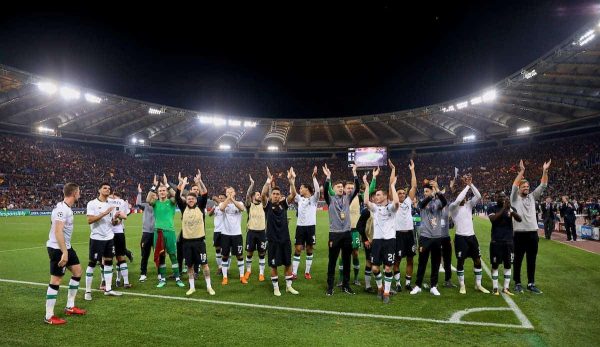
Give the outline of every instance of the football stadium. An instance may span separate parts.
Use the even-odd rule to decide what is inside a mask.
[[[0,319],[2,325],[1,346],[110,345],[124,344],[219,345],[431,345],[590,346],[599,344],[600,304],[600,16],[598,5],[564,6],[552,19],[536,14],[540,27],[553,25],[568,16],[577,28],[545,39],[552,48],[513,58],[520,66],[477,89],[457,87],[452,98],[420,100],[409,107],[377,113],[296,116],[251,110],[231,114],[207,104],[195,107],[146,94],[124,92],[79,78],[63,79],[52,68],[36,69],[38,62],[18,64],[26,56],[7,49],[0,57]],[[8,45],[33,46],[57,33],[54,25],[63,15],[36,12],[35,17],[16,14],[0,26],[0,40],[19,35],[53,17],[45,34],[31,41],[14,39]],[[140,66],[135,67],[162,89],[161,74],[168,70],[172,81],[196,78],[174,64],[157,73]],[[535,11],[535,7],[514,8],[484,15],[503,17],[503,13]],[[516,26],[504,33],[507,46],[520,35]],[[451,55],[440,58],[444,64],[463,64]],[[453,12],[452,26],[470,19]],[[240,65],[235,72],[259,79]],[[442,10],[431,21],[444,21],[447,13]],[[421,82],[411,82],[407,90],[421,87]],[[93,25],[82,16],[80,25]]]

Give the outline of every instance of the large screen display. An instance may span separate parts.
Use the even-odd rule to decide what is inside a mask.
[[[364,147],[362,148],[350,148],[348,154],[348,158],[349,164],[355,163],[359,167],[368,167],[387,166],[387,147]]]

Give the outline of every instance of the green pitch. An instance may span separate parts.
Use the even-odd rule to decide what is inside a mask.
[[[188,345],[194,344],[221,345],[262,344],[269,345],[407,345],[411,344],[432,345],[596,345],[598,340],[597,328],[600,324],[600,257],[553,241],[540,240],[540,253],[538,257],[537,284],[545,293],[538,296],[527,293],[513,297],[513,308],[504,298],[475,292],[472,262],[468,261],[465,270],[468,295],[461,296],[456,289],[440,288],[441,297],[434,297],[425,290],[414,297],[404,291],[392,298],[392,304],[384,306],[374,295],[364,293],[361,287],[354,287],[358,295],[350,296],[337,291],[333,297],[325,297],[327,256],[327,216],[325,212],[318,212],[317,243],[312,271],[313,281],[303,279],[304,253],[299,270],[300,276],[293,286],[301,293],[298,297],[284,293],[279,299],[273,296],[268,271],[266,282],[258,283],[258,258],[255,254],[252,276],[247,286],[236,281],[238,271],[235,265],[230,268],[230,284],[223,288],[215,271],[214,249],[208,246],[213,285],[217,295],[211,297],[205,292],[203,278],[196,281],[197,292],[188,299],[185,295],[187,288],[177,288],[172,280],[164,289],[156,289],[156,271],[151,259],[147,283],[139,283],[141,214],[131,215],[126,226],[128,248],[135,253],[134,263],[129,265],[132,288],[121,297],[105,297],[99,292],[93,292],[93,302],[84,301],[82,289],[77,297],[77,305],[88,310],[88,315],[81,317],[67,317],[68,324],[61,326],[43,325],[45,292],[49,277],[48,257],[45,247],[50,221],[49,217],[9,217],[0,219],[0,321],[2,325],[0,345],[140,345],[144,343]],[[89,230],[84,216],[77,216],[72,243],[84,267],[87,263]],[[489,266],[489,221],[474,218],[485,264]],[[67,289],[61,288],[56,306],[56,315],[63,316],[61,308],[65,306]],[[361,250],[360,281],[364,283],[364,254]],[[484,273],[483,285],[491,290],[491,278]],[[99,286],[99,273],[96,269],[93,287]],[[208,236],[212,234],[212,219],[208,219]],[[280,273],[280,287],[284,288],[284,275]],[[292,218],[290,230],[295,230],[295,218]],[[206,244],[213,244],[211,235]],[[523,313],[520,319],[514,311]],[[68,274],[62,284],[68,282]]]

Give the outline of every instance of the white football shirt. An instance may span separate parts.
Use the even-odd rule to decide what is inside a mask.
[[[64,239],[67,249],[71,249],[71,241],[73,229],[73,212],[71,208],[64,202],[59,202],[53,210],[51,216],[51,226],[49,234],[49,238],[47,242],[46,246],[56,249],[61,249],[56,239],[55,232],[56,222],[59,221],[64,223],[63,231]]]
[[[412,214],[412,201],[410,197],[406,196],[405,200],[401,203],[395,215],[395,231],[404,231],[413,230],[414,226]]]
[[[112,223],[113,211],[94,223],[90,224],[91,233],[89,238],[96,240],[100,240],[104,241],[114,239],[114,234],[112,230]],[[110,206],[109,201],[103,202],[97,199],[95,199],[87,203],[87,210],[86,214],[89,216],[97,216],[105,212]]]
[[[222,231],[222,235],[228,235],[233,236],[242,234],[241,229],[242,216],[242,212],[233,203],[229,203],[224,211],[224,227]]]

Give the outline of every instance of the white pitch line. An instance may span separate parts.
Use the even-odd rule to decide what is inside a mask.
[[[520,309],[514,301],[506,294],[502,293],[501,295],[504,299],[508,305],[513,311],[521,323],[523,328],[530,329],[535,328],[525,315]],[[483,260],[481,262],[483,268],[486,272],[490,278],[492,278],[490,269],[487,266]]]
[[[517,305],[512,298],[502,292],[501,295],[508,305],[513,311],[521,323],[523,328],[530,329],[534,329],[533,325]],[[483,260],[481,260],[482,266],[485,271],[491,279],[492,277],[491,272]],[[485,217],[479,216],[481,219],[488,220],[487,216]]]
[[[361,313],[332,311],[313,309],[309,309],[268,305],[226,301],[180,297],[129,292],[122,292],[124,295],[172,300],[198,302],[211,304],[235,306],[251,308],[267,309],[281,311],[286,311],[304,313],[309,313],[335,316],[379,319],[413,321],[446,324],[481,326],[509,328],[515,328],[520,329],[527,328],[522,325],[506,324],[481,322],[465,321],[457,321],[433,319],[416,317],[393,316]],[[0,279],[0,282],[22,284],[41,286],[47,286],[47,283],[41,283],[4,279]],[[66,288],[69,286],[62,286],[61,287]],[[100,291],[95,289],[93,291]],[[82,287],[80,290],[84,290]]]
[[[462,317],[468,314],[476,312],[493,311],[512,311],[512,309],[507,307],[479,307],[475,308],[472,308],[455,312],[451,317],[449,320],[453,322],[460,322]]]
[[[8,252],[19,251],[29,250],[36,249],[47,248],[47,246],[43,245],[45,246],[40,246],[24,248],[16,249],[0,250],[0,253]],[[89,242],[79,242],[77,243],[71,243],[71,245],[87,244]]]

